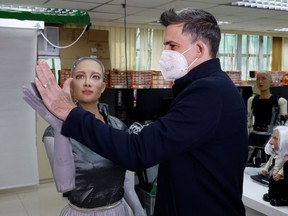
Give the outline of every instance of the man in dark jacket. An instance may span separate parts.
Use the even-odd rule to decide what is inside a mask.
[[[48,66],[42,62],[35,68],[39,78],[35,78],[35,82],[46,106],[54,115],[63,120],[62,134],[75,139],[101,155],[129,169],[137,171],[159,164],[157,195],[154,216],[216,216],[245,216],[245,210],[242,200],[242,190],[243,174],[247,159],[247,124],[246,109],[243,101],[236,87],[226,74],[222,71],[219,60],[216,56],[220,42],[221,34],[217,21],[212,15],[202,10],[187,8],[180,11],[172,9],[166,11],[160,16],[160,21],[166,28],[164,42],[164,49],[160,61],[161,71],[165,79],[174,81],[173,89],[174,99],[167,114],[145,127],[137,134],[131,134],[116,130],[96,119],[94,115],[75,106],[67,99],[53,79]],[[64,84],[64,92],[69,93],[70,79]]]

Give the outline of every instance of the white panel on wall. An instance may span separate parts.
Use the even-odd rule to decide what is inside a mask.
[[[12,28],[0,27],[0,102],[0,145],[1,149],[0,154],[0,189],[13,188],[38,184],[39,180],[37,162],[36,139],[36,128],[35,111],[26,104],[22,97],[22,86],[30,87],[30,83],[34,80],[37,49],[37,30],[29,29]]]
[[[59,29],[58,27],[54,27],[48,26],[43,30],[44,36],[45,34],[46,39],[40,34],[38,36],[38,55],[47,56],[58,56],[59,54],[59,48],[54,47],[59,45]],[[47,38],[48,41],[46,41]],[[56,46],[53,46],[54,45]]]

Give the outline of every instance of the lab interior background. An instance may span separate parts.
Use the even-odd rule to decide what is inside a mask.
[[[1,50],[0,54],[1,76],[0,94],[2,103],[0,107],[1,123],[1,143],[4,147],[0,154],[0,170],[4,177],[0,179],[0,189],[8,189],[15,188],[53,181],[52,175],[42,140],[43,131],[49,125],[27,105],[22,101],[22,85],[29,85],[35,75],[34,68],[37,58],[43,59],[48,62],[59,84],[62,85],[64,81],[69,75],[70,66],[75,59],[81,56],[96,56],[105,64],[107,89],[103,96],[103,101],[110,103],[111,113],[130,124],[135,120],[144,121],[152,120],[163,114],[171,99],[171,82],[165,82],[161,76],[158,63],[163,47],[164,28],[156,22],[163,10],[172,7],[178,9],[190,6],[204,9],[212,13],[221,22],[222,37],[218,55],[223,69],[231,78],[243,94],[248,87],[248,94],[257,93],[255,86],[255,72],[264,70],[273,72],[274,88],[281,92],[286,92],[288,65],[287,57],[288,49],[288,37],[287,33],[272,30],[278,27],[286,27],[287,12],[231,6],[232,1],[220,0],[201,1],[149,0],[144,1],[100,0],[93,2],[79,1],[32,1],[11,1],[14,3],[47,7],[81,9],[89,12],[91,23],[89,30],[85,31],[86,26],[82,25],[46,23],[42,32],[53,45],[48,42],[37,30],[29,30],[21,28],[0,27],[0,42]],[[155,113],[141,109],[145,103],[148,110],[151,102],[144,95],[152,95],[150,91],[157,92],[155,100],[162,100]],[[0,1],[0,5],[8,3],[5,1]],[[157,108],[150,106],[151,111]],[[139,101],[137,105],[137,93]]]

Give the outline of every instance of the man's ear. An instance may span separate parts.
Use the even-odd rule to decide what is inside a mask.
[[[196,44],[197,49],[196,53],[197,51],[197,56],[196,56],[198,59],[204,56],[208,50],[207,46],[202,41],[198,41]]]

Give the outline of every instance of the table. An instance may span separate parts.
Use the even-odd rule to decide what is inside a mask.
[[[262,198],[264,194],[268,192],[268,187],[256,182],[251,179],[250,175],[255,171],[255,175],[259,169],[260,168],[253,168],[247,167],[244,174],[243,189],[242,202],[243,200],[244,205],[261,213],[270,216],[288,216],[288,206],[275,207],[271,205],[270,204],[269,202],[265,202]]]

